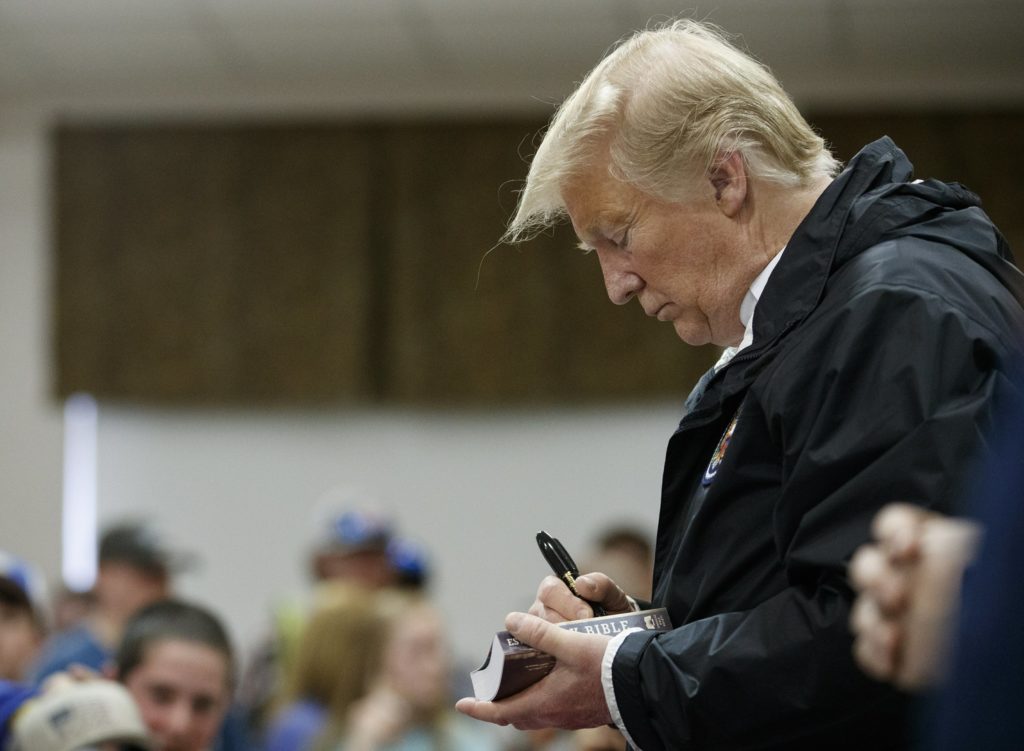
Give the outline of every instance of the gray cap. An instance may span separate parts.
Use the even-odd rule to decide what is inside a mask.
[[[151,525],[140,522],[124,522],[104,530],[99,543],[98,557],[100,562],[119,562],[128,564],[138,569],[154,573],[167,574],[180,572],[194,565],[194,555],[172,550]]]
[[[29,702],[17,717],[13,729],[12,751],[73,751],[82,747],[105,742],[116,742],[149,751],[153,747],[139,711],[128,691],[121,685],[112,681],[96,679],[62,685]]]

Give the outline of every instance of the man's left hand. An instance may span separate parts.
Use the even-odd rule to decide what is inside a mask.
[[[485,702],[466,697],[458,701],[455,709],[476,719],[500,725],[511,725],[521,730],[548,728],[578,729],[603,725],[612,721],[601,682],[601,665],[609,637],[566,630],[535,616],[523,613],[512,613],[506,618],[505,627],[519,640],[555,657],[557,661],[552,671],[539,682],[519,693],[497,702]]]

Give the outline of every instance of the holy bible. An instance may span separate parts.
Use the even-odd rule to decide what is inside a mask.
[[[540,680],[552,670],[556,662],[554,657],[518,641],[507,631],[499,631],[494,637],[484,663],[470,674],[475,696],[479,700],[496,701],[519,692]],[[559,627],[580,632],[614,636],[624,631],[636,628],[649,631],[666,631],[672,627],[667,612],[664,608],[658,608],[633,612],[609,615],[560,623]]]

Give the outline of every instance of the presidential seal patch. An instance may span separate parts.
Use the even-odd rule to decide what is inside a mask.
[[[724,458],[736,426],[738,421],[739,411],[729,423],[718,444],[706,469],[702,479],[702,486],[708,486],[713,481]]]

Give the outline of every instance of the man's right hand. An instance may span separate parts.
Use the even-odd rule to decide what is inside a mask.
[[[594,615],[589,604],[572,593],[566,584],[555,576],[549,575],[542,580],[538,588],[536,600],[527,612],[553,623],[590,618]],[[609,614],[629,612],[634,610],[633,604],[624,591],[617,586],[606,574],[596,572],[582,575],[575,580],[578,593],[587,600],[602,605]]]

